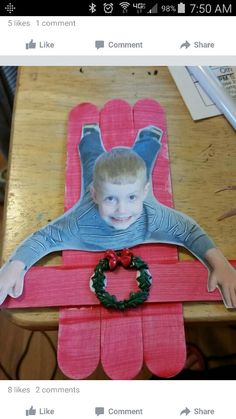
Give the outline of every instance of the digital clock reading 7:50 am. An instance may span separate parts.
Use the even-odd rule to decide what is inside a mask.
[[[191,12],[191,13],[202,14],[212,14],[210,13],[217,14],[232,14],[232,4],[217,4],[213,5],[208,3],[206,4],[190,4]]]

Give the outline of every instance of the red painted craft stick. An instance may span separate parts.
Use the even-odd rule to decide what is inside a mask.
[[[183,368],[186,357],[186,351],[182,303],[163,303],[159,304],[147,304],[142,307],[143,315],[143,331],[144,353],[145,364],[154,375],[165,378],[177,375]]]
[[[80,379],[88,377],[97,367],[100,360],[100,307],[70,307],[72,308],[60,309],[58,339],[59,343],[57,352],[58,364],[63,373],[69,377],[75,379]]]
[[[112,379],[132,379],[138,374],[142,367],[143,363],[143,347],[142,324],[141,309],[129,310],[123,312],[119,312],[102,308],[101,312],[102,316],[101,329],[101,360],[105,373]]]
[[[60,367],[65,374],[72,378],[84,378],[92,374],[96,368],[100,359],[100,307],[85,306],[73,310],[72,314],[70,309],[60,309],[58,343],[58,360]],[[78,147],[82,131],[83,124],[100,124],[100,119],[99,111],[96,106],[90,103],[83,103],[72,110],[69,116],[68,127],[67,157],[66,178],[65,203],[65,210],[71,208],[79,199],[82,188],[82,178]],[[78,263],[82,260],[89,264],[89,258],[93,259],[93,255],[88,252],[63,251],[63,264]],[[67,319],[72,315],[73,319],[73,324],[67,322]],[[65,276],[68,280],[68,272]],[[70,298],[66,301],[70,302]]]
[[[102,363],[104,370],[110,378],[117,379],[130,379],[137,375],[142,365],[143,361],[142,324],[140,309],[134,312],[129,310],[125,313],[119,313],[103,309],[101,312],[101,347]],[[122,145],[131,147],[133,145],[137,132],[133,123],[133,109],[127,102],[118,99],[107,102],[100,113],[100,119],[102,135],[104,142],[105,148],[109,150],[113,147]],[[116,271],[116,280],[119,284],[120,277],[125,275],[120,269]]]
[[[61,306],[82,306],[99,305],[100,303],[88,286],[88,278],[90,278],[93,272],[93,268],[86,268],[75,266],[60,266],[52,267],[49,266],[45,267],[32,267],[26,275],[24,295],[16,299],[8,297],[1,307],[6,308],[40,307]],[[218,290],[210,293],[207,290],[207,270],[199,261],[184,261],[158,264],[151,269],[153,280],[148,300],[145,304],[152,303],[199,301],[222,301]],[[115,271],[107,273],[108,284],[107,290],[121,299],[128,296],[130,291],[137,290],[136,277],[136,272],[119,267]],[[231,261],[232,265],[236,268],[236,261]]]
[[[143,338],[143,342],[144,362],[152,373],[158,375],[168,377],[172,375],[174,371],[178,371],[182,369],[185,361],[186,351],[185,337],[182,312],[182,304],[175,304],[167,305],[152,304],[151,307],[148,303],[142,310]],[[133,111],[134,117],[134,126],[138,129],[145,126],[154,125],[162,129],[163,133],[161,141],[161,151],[156,164],[155,164],[152,176],[153,191],[157,199],[164,204],[171,207],[173,206],[168,147],[167,140],[167,127],[165,113],[160,104],[153,100],[146,99],[137,102],[134,107]],[[143,259],[151,262],[150,268],[156,266],[157,262],[167,260],[171,262],[178,261],[178,256],[176,247],[163,245],[159,246],[143,246],[146,254],[142,255]],[[175,355],[170,358],[167,349],[169,343],[171,346],[170,352]],[[167,309],[172,307],[172,311]],[[155,281],[155,275],[152,280]],[[162,368],[165,364],[165,370]],[[168,310],[168,315],[165,314]]]

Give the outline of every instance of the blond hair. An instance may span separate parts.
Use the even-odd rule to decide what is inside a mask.
[[[134,183],[138,179],[143,178],[145,184],[147,181],[147,174],[146,165],[144,161],[137,153],[132,150],[128,148],[122,148],[114,148],[110,151],[104,153],[96,159],[93,175],[93,184],[94,188],[98,188],[102,182],[109,182],[117,184],[130,183]]]

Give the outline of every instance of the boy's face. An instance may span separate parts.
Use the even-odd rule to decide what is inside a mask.
[[[145,184],[143,180],[138,179],[134,183],[116,184],[108,182],[103,182],[97,191],[92,185],[91,190],[91,194],[94,201],[98,206],[100,215],[107,224],[118,230],[122,230],[126,229],[139,218],[143,209],[143,202],[147,194],[149,183]]]

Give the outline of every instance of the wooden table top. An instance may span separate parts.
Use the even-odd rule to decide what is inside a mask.
[[[2,257],[4,262],[17,245],[31,233],[40,228],[63,212],[67,127],[68,112],[77,104],[83,102],[92,102],[101,108],[109,99],[121,98],[133,104],[139,99],[148,97],[159,101],[166,110],[168,130],[171,171],[175,208],[194,218],[209,234],[228,259],[236,259],[236,216],[219,222],[217,218],[231,208],[236,207],[236,191],[226,191],[216,194],[215,191],[223,186],[236,183],[236,134],[223,115],[195,122],[192,119],[169,72],[167,67],[24,67],[19,70],[18,83],[13,118],[10,154],[8,186],[5,209]],[[18,325],[32,329],[48,329],[56,328],[58,324],[58,309],[17,309],[5,311],[10,319]],[[184,317],[186,322],[211,321],[236,321],[236,310],[227,310],[222,303],[184,303]],[[48,265],[60,264],[60,255],[49,255],[39,263]],[[192,259],[191,255],[183,250],[179,250],[180,260]]]

